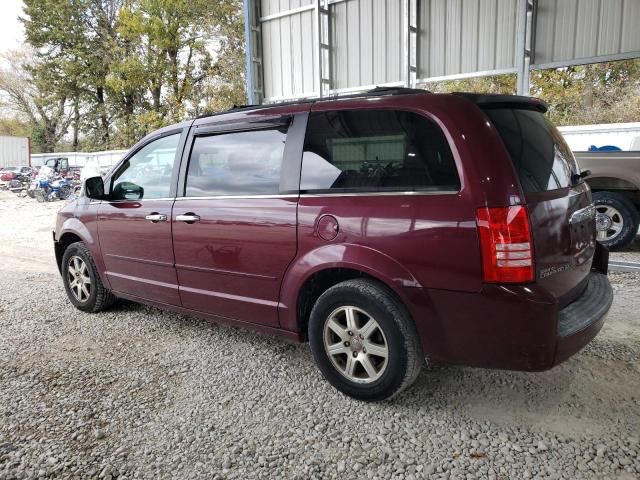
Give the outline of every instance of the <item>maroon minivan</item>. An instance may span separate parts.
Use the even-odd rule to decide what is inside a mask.
[[[568,147],[545,116],[546,104],[534,98],[498,95],[438,94],[406,89],[377,89],[361,95],[237,109],[160,129],[140,141],[106,177],[86,180],[85,195],[60,210],[54,235],[56,257],[70,301],[82,311],[95,312],[106,308],[118,297],[210,319],[248,327],[297,341],[309,341],[315,362],[329,382],[344,393],[367,401],[390,398],[414,382],[425,359],[432,363],[537,371],[551,368],[582,349],[599,331],[613,299],[607,275],[608,252],[595,241],[595,213],[589,190]]]

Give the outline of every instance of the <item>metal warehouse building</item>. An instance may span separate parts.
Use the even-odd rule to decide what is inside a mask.
[[[518,93],[528,94],[530,70],[640,57],[640,0],[244,0],[247,42],[248,93],[250,103],[273,102],[296,98],[326,96],[381,86],[418,86],[434,81],[495,74],[516,73],[518,78]]]

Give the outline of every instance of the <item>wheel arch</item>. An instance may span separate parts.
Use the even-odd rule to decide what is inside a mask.
[[[74,232],[68,231],[61,235],[59,239],[55,243],[55,252],[56,260],[59,272],[62,273],[62,259],[66,250],[71,244],[77,242],[84,240]]]
[[[332,245],[318,248],[297,259],[288,270],[282,283],[280,307],[280,324],[283,329],[301,332],[305,340],[309,316],[312,307],[319,296],[330,287],[343,281],[356,278],[366,278],[383,285],[402,303],[411,315],[411,310],[409,300],[405,290],[421,286],[417,279],[405,268],[395,260],[382,253],[367,247],[356,245]]]
[[[61,272],[62,259],[65,251],[71,244],[80,241],[84,242],[92,256],[98,270],[98,273],[104,285],[110,288],[110,285],[104,271],[105,267],[102,259],[101,252],[97,238],[85,224],[75,217],[71,217],[64,220],[56,235],[56,240],[54,243],[55,255],[59,271]]]
[[[629,191],[639,190],[640,188],[637,184],[632,181],[620,177],[608,176],[602,175],[604,176],[589,176],[586,180],[592,190],[597,191],[605,190],[612,191],[624,190]]]

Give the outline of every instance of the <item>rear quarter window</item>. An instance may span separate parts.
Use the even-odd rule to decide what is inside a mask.
[[[458,191],[461,185],[451,151],[442,131],[434,122],[420,115],[410,112],[390,110],[367,110],[312,112],[309,118],[305,140],[302,166],[301,191],[310,193],[410,191]]]
[[[502,108],[485,109],[485,111],[498,131],[509,153],[519,178],[520,184],[525,192],[539,192],[559,189],[571,186],[573,174],[579,173],[574,156],[560,133],[542,113],[533,110]]]

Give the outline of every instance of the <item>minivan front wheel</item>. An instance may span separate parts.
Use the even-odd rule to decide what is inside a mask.
[[[325,378],[337,389],[348,395],[361,400],[374,401],[389,399],[412,384],[417,376],[423,363],[423,356],[419,338],[412,319],[399,299],[385,287],[373,281],[358,279],[343,282],[332,287],[322,294],[312,309],[309,324],[309,341],[315,361]]]
[[[92,257],[84,242],[75,242],[68,246],[64,253],[61,266],[64,285],[69,300],[77,309],[87,312],[99,312],[114,303],[116,297],[103,285]]]

